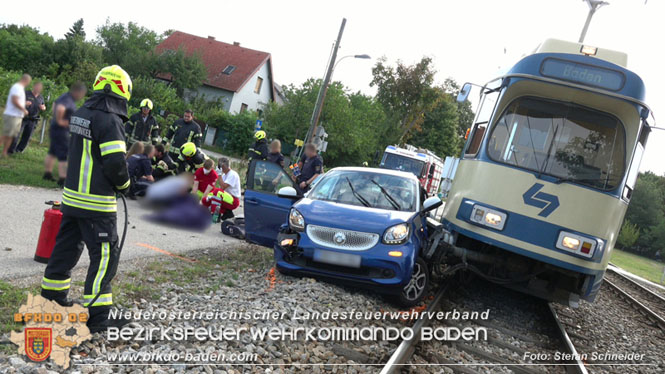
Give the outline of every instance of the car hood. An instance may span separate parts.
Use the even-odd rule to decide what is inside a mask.
[[[409,221],[417,212],[411,212],[395,211],[357,206],[326,201],[303,198],[293,206],[304,216],[306,224],[312,224],[322,226],[365,232],[372,232],[381,235],[384,233],[385,229],[393,225]]]

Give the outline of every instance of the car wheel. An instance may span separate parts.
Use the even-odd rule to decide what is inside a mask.
[[[419,303],[425,295],[429,286],[430,278],[429,270],[427,265],[423,259],[419,257],[417,257],[412,270],[411,278],[407,284],[402,289],[398,297],[399,304],[406,307],[410,307]]]

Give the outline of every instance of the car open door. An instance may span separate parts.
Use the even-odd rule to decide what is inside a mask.
[[[277,238],[280,226],[287,222],[288,213],[292,205],[297,200],[278,197],[277,192],[284,187],[295,187],[295,184],[287,173],[277,164],[269,161],[254,161],[249,164],[249,169],[244,197],[245,233],[246,240],[260,245],[272,248]]]

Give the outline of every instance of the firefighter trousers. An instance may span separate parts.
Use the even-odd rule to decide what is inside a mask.
[[[112,290],[110,281],[116,274],[119,258],[118,240],[116,222],[116,216],[109,216],[89,218],[81,218],[64,215],[56,240],[55,245],[44,274],[41,287],[41,295],[49,300],[66,301],[71,282],[71,271],[78,261],[83,251],[84,245],[88,248],[90,262],[84,286],[84,306],[90,307],[91,318],[94,312],[110,309],[112,302]],[[88,305],[97,294],[101,294],[92,305]]]

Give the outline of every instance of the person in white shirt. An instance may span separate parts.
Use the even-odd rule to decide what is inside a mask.
[[[26,103],[25,92],[26,87],[31,83],[31,76],[25,73],[19,81],[12,86],[8,95],[3,117],[2,135],[0,138],[0,142],[3,146],[2,157],[6,157],[10,148],[12,143],[19,134],[23,117],[29,113],[26,108],[26,104],[31,106],[31,102]]]
[[[238,173],[230,168],[230,162],[228,158],[222,157],[219,161],[219,167],[221,171],[218,181],[221,189],[233,196],[233,202],[223,206],[226,210],[222,216],[222,220],[228,219],[234,217],[232,211],[238,207],[240,203],[241,194],[240,179]]]

